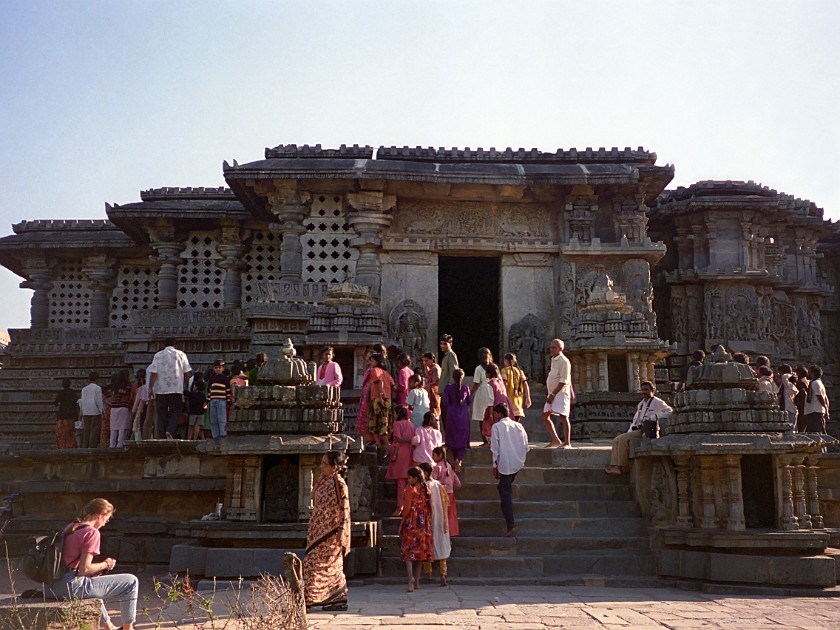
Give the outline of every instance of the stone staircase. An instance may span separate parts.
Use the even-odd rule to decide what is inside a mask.
[[[574,449],[563,451],[532,444],[524,469],[519,473],[514,484],[514,507],[517,531],[516,538],[504,538],[505,525],[501,514],[489,449],[474,448],[468,452],[461,477],[462,486],[456,493],[461,536],[453,538],[449,567],[450,577],[473,578],[500,578],[554,581],[572,579],[654,577],[654,565],[646,523],[633,497],[627,477],[611,477],[602,472],[609,459],[609,442],[576,444]],[[405,573],[404,563],[399,560],[399,518],[384,517],[379,539],[381,548],[380,573],[381,577],[402,577]],[[390,515],[395,507],[395,484],[381,480],[379,514]]]

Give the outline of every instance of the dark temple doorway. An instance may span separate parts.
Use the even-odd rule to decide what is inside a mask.
[[[438,283],[439,289],[438,318],[438,336],[447,332],[454,337],[454,350],[458,357],[460,366],[465,372],[465,377],[471,377],[477,364],[477,355],[479,347],[488,347],[493,353],[495,361],[499,363],[500,317],[500,259],[496,257],[440,256],[439,261]]]

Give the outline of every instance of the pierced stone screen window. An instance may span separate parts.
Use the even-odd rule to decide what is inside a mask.
[[[139,264],[126,264],[120,268],[115,289],[112,294],[110,319],[111,327],[127,327],[130,313],[137,310],[153,309],[157,302],[157,269]]]
[[[303,262],[303,280],[309,282],[334,282],[349,279],[355,269],[354,252],[349,244],[355,234],[347,223],[341,196],[316,196],[311,205],[309,220],[305,224],[307,232],[302,238]]]
[[[91,292],[86,277],[77,263],[65,263],[58,269],[49,298],[50,302],[50,328],[85,328],[89,326]]]
[[[242,306],[244,307],[256,301],[260,295],[259,284],[279,280],[281,268],[280,261],[280,236],[266,230],[255,231],[249,249],[242,258],[245,264],[242,274]]]
[[[217,265],[222,256],[218,253],[214,234],[210,232],[192,232],[186,242],[186,246],[181,255],[182,263],[179,270],[178,287],[178,306],[183,309],[198,310],[219,309],[223,307],[223,290],[224,270]]]

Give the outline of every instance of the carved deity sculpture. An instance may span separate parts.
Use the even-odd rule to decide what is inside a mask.
[[[392,309],[389,321],[391,337],[399,348],[408,355],[418,360],[423,353],[426,343],[428,325],[425,311],[413,300],[408,299],[401,302]]]
[[[509,343],[511,351],[515,353],[520,367],[533,382],[542,381],[543,375],[542,361],[545,345],[545,324],[533,314],[528,314],[525,318],[514,324],[509,331]]]

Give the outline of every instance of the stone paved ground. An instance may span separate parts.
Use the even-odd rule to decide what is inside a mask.
[[[418,592],[406,593],[403,585],[386,584],[351,585],[348,612],[333,613],[314,610],[309,614],[310,630],[445,630],[449,629],[482,630],[542,630],[550,628],[606,628],[619,629],[642,628],[724,628],[728,630],[840,628],[840,592],[831,591],[834,596],[722,595],[662,587],[626,588],[591,586],[505,585],[496,583],[488,586],[458,585],[441,588],[435,584],[424,585]],[[163,607],[152,621],[139,615],[137,630],[204,630],[217,629],[236,630],[236,624],[227,618],[235,597],[220,588],[215,596],[217,621],[194,624],[183,602]],[[141,578],[141,607],[160,608],[154,602],[151,576]],[[8,579],[0,575],[0,593],[10,593]],[[16,583],[14,587],[30,587],[25,583]]]
[[[349,611],[342,613],[311,612],[309,619],[311,629],[444,630],[448,627],[475,630],[493,630],[501,628],[520,630],[541,630],[549,628],[727,628],[731,630],[771,629],[840,628],[840,597],[792,597],[715,595],[667,588],[620,588],[577,586],[451,586],[446,588],[430,585],[412,593],[406,593],[404,587],[372,585],[351,589]]]

